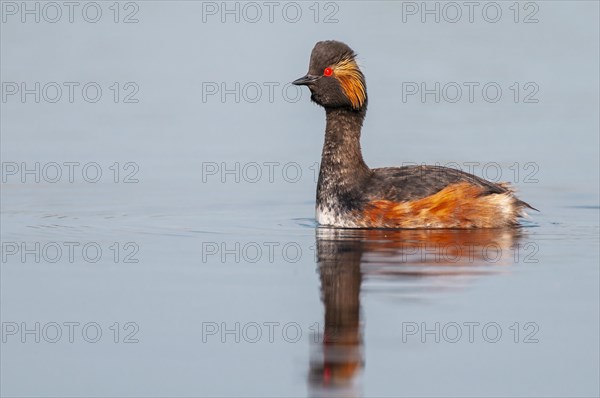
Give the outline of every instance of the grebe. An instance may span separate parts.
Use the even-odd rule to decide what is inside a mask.
[[[494,183],[458,170],[439,166],[411,166],[370,169],[363,160],[360,144],[361,129],[367,108],[367,95],[365,79],[355,60],[356,55],[350,47],[338,41],[322,41],[317,43],[312,51],[308,73],[292,83],[296,85],[307,85],[311,92],[311,100],[324,107],[326,114],[326,130],[317,189],[316,216],[318,223],[322,225],[346,228],[492,228],[518,225],[518,218],[525,216],[524,208],[536,209],[516,198],[508,183]]]

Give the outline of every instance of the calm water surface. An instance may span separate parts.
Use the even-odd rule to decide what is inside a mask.
[[[221,19],[219,3],[142,1],[133,9],[120,2],[119,21],[134,10],[138,23],[115,23],[110,3],[102,3],[102,19],[94,24],[84,20],[22,23],[9,12],[1,26],[1,82],[62,85],[63,97],[54,104],[46,100],[53,93],[7,96],[1,107],[2,209],[1,318],[2,324],[1,395],[10,396],[599,396],[599,281],[598,2],[536,2],[538,23],[521,23],[533,10],[522,7],[516,24],[510,3],[501,3],[503,19],[491,24],[476,14],[474,23],[422,22],[399,2],[321,2],[316,24],[312,3],[299,3],[304,14],[296,24],[276,13],[269,23],[267,8],[257,23]],[[310,51],[316,40],[341,39],[357,50],[369,87],[369,109],[362,140],[365,159],[372,167],[418,163],[453,165],[490,179],[513,182],[522,198],[539,209],[517,230],[459,231],[355,231],[318,228],[314,219],[314,194],[324,126],[324,111],[310,103],[308,93],[284,86],[306,72]],[[408,96],[406,90],[425,82],[429,88],[454,82],[465,90],[456,103],[452,93]],[[477,89],[471,102],[464,82],[493,83],[503,91],[498,102],[486,101]],[[97,103],[83,100],[80,88],[91,81],[103,89]],[[71,103],[64,82],[79,82]],[[335,23],[322,23],[335,10]]]

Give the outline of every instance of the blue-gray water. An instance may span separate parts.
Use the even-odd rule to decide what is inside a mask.
[[[262,3],[226,3],[233,14],[224,13],[220,2],[167,1],[98,2],[102,13],[94,24],[96,6],[78,2],[69,21],[69,7],[62,5],[60,19],[54,7],[29,1],[28,8],[39,7],[40,23],[22,10],[22,2],[2,2],[1,38],[2,261],[1,266],[1,395],[11,396],[599,396],[599,235],[598,2],[560,1],[477,3],[470,23],[468,6],[427,2],[441,17],[422,13],[422,2],[383,2],[275,3],[272,10]],[[368,82],[369,108],[362,139],[365,160],[373,167],[418,163],[458,166],[483,177],[514,183],[521,197],[538,209],[517,231],[339,231],[315,228],[314,195],[324,127],[324,111],[310,102],[307,90],[286,85],[306,72],[311,46],[322,39],[339,39],[355,49]]]

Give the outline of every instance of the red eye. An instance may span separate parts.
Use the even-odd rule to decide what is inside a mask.
[[[332,68],[328,67],[326,68],[325,68],[323,73],[325,77],[326,76],[331,76],[333,72]]]

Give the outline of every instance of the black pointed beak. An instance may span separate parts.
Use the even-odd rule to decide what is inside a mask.
[[[297,85],[310,85],[314,83],[319,77],[320,76],[316,76],[308,74],[292,82],[292,84]]]

